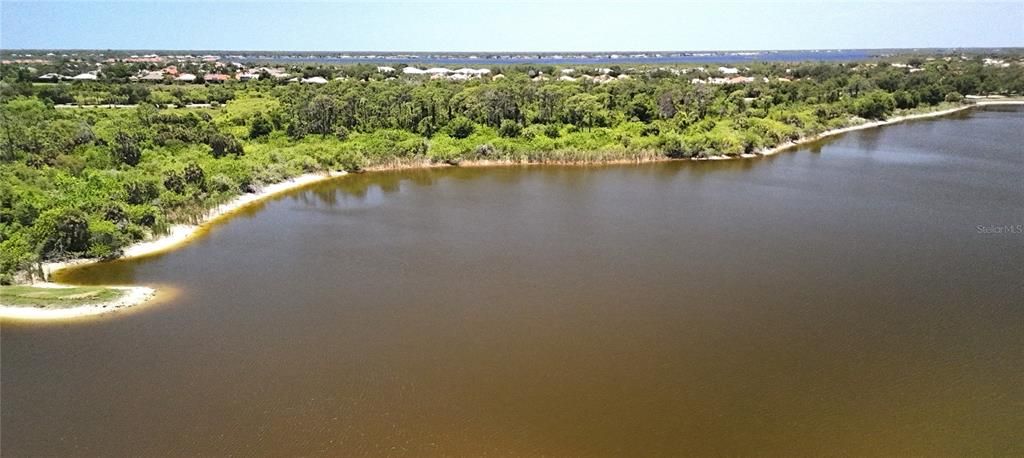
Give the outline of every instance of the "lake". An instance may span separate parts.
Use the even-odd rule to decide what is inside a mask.
[[[437,169],[350,175],[275,198],[211,228],[205,236],[176,251],[149,258],[96,265],[64,274],[63,280],[87,284],[120,283],[155,285],[163,292],[156,302],[128,311],[62,323],[3,322],[1,340],[2,451],[5,456],[422,455],[1018,455],[1024,454],[1024,233],[1024,109],[991,107],[939,118],[853,132],[764,159],[581,167],[541,166]]]

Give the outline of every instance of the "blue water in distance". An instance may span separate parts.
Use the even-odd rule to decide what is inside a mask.
[[[409,55],[351,56],[347,57],[335,56],[245,56],[245,60],[317,64],[367,63],[384,64],[435,64],[483,66],[494,65],[533,64],[537,65],[634,64],[726,63],[767,62],[833,61],[851,61],[868,59],[886,53],[875,50],[804,51],[765,51],[734,53],[683,53],[679,52],[661,53],[625,53],[611,57],[615,54],[602,54],[582,56],[575,53],[567,53],[563,56],[552,54],[510,53],[497,56],[489,55],[472,58],[468,56],[451,56],[424,54],[413,57]]]

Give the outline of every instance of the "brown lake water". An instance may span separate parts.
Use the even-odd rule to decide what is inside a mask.
[[[456,168],[353,175],[303,189],[252,207],[179,250],[150,258],[92,266],[64,275],[69,282],[151,284],[167,292],[155,303],[134,310],[62,323],[3,322],[0,338],[0,452],[5,456],[389,455],[645,456],[650,455],[1024,455],[1024,234],[1013,230],[1024,222],[1024,109],[993,108],[853,133],[760,160],[583,167]]]

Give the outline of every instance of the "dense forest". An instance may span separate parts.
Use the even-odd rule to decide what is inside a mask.
[[[980,58],[920,60],[897,66],[879,61],[852,63],[759,63],[746,66],[738,83],[717,71],[692,67],[629,69],[576,68],[572,74],[550,66],[495,67],[488,75],[461,81],[388,75],[364,65],[298,68],[298,74],[331,78],[326,84],[301,84],[265,79],[214,84],[146,84],[127,80],[128,69],[101,80],[66,83],[29,82],[16,66],[4,66],[0,93],[0,283],[13,282],[17,272],[31,271],[40,261],[81,257],[114,258],[129,244],[166,231],[171,224],[198,221],[210,207],[294,175],[327,170],[361,171],[366,168],[486,160],[521,162],[589,162],[742,155],[830,129],[905,113],[962,103],[967,94],[1024,95],[1024,66],[987,66]],[[66,105],[120,104],[129,107],[62,107]]]

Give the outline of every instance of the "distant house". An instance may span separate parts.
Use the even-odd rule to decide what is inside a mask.
[[[39,76],[37,79],[43,81],[51,82],[60,80],[64,78],[63,76],[55,73],[50,73]]]
[[[228,80],[229,76],[225,74],[215,73],[209,73],[211,74],[206,74],[203,78],[205,82],[210,83],[222,83]]]
[[[241,73],[237,75],[237,79],[241,81],[259,80],[261,73],[245,72],[246,73]]]
[[[98,76],[96,72],[89,72],[85,73],[82,73],[74,76],[69,79],[79,81],[88,80],[97,80]]]
[[[452,73],[479,77],[490,73],[492,72],[488,69],[461,68],[456,70],[452,71]]]
[[[301,79],[301,83],[306,84],[325,84],[328,82],[325,78],[318,76],[313,76],[315,77],[305,78]]]
[[[577,79],[573,77],[567,75],[563,75],[558,78],[559,81],[564,81],[573,82],[577,81]]]
[[[183,73],[181,74],[175,78],[175,81],[184,82],[190,83],[195,81],[197,79],[196,75],[188,73]]]
[[[395,71],[396,70],[392,67],[386,66],[379,66],[376,68],[379,73],[394,73]]]
[[[427,73],[427,72],[421,69],[414,67],[406,67],[404,68],[403,69],[403,74],[410,75],[421,75]]]
[[[164,80],[165,76],[163,71],[152,71],[146,72],[141,76],[140,75],[139,80],[147,82],[159,82]]]
[[[447,74],[452,72],[451,70],[446,68],[435,67],[426,70],[425,73],[434,75],[437,74]]]
[[[257,68],[253,68],[244,73],[247,75],[260,75],[264,73],[268,74],[272,77],[276,79],[281,79],[289,77],[290,75],[280,69],[267,67],[259,67]],[[251,79],[259,79],[257,78],[248,78]]]
[[[719,67],[717,70],[723,74],[736,74],[740,73],[738,68],[726,67]]]
[[[163,72],[167,75],[169,75],[173,77],[178,75],[179,71],[176,66],[172,65],[163,69]]]

